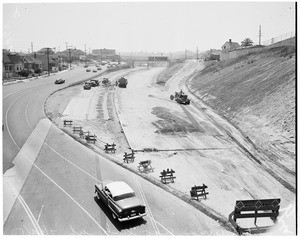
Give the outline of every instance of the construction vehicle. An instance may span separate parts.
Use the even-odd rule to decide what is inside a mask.
[[[111,85],[111,83],[108,78],[103,78],[102,83],[103,85],[107,87]]]
[[[122,77],[118,80],[118,85],[119,87],[126,88],[128,83],[128,80],[126,78]]]
[[[175,96],[173,95],[170,96],[171,101],[172,100],[175,99],[176,102],[180,104],[189,105],[190,103],[190,99],[188,99],[188,97],[181,89],[180,92],[175,92]]]

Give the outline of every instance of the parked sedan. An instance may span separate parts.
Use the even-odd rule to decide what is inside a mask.
[[[134,219],[140,218],[146,215],[145,207],[139,200],[136,196],[134,191],[132,189],[127,183],[121,181],[113,182],[109,183],[103,188],[101,184],[95,184],[95,193],[97,194],[97,198],[103,202],[110,210],[113,218],[118,220],[118,221],[122,222]]]
[[[60,78],[56,80],[55,79],[55,84],[60,84],[65,83],[65,80],[61,78]]]
[[[90,69],[86,69],[86,72],[91,72],[91,70]]]
[[[93,72],[97,72],[97,69],[93,69]]]

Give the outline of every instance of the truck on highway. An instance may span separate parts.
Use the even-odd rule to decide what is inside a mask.
[[[118,85],[119,87],[126,88],[128,83],[128,80],[126,78],[122,77],[118,80]]]

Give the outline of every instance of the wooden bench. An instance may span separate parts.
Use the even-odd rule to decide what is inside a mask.
[[[134,157],[135,154],[133,150],[131,151],[133,152],[129,153],[125,152],[123,156],[123,158],[124,162],[129,163],[129,161],[134,162],[135,155]]]
[[[112,153],[115,153],[116,149],[115,148],[116,145],[114,143],[112,144],[107,144],[109,143],[106,144],[104,149],[107,154],[110,150]]]
[[[160,174],[162,175],[158,176],[161,178],[161,182],[166,184],[167,182],[168,181],[174,183],[174,179],[177,178],[172,175],[176,172],[172,169],[169,170],[169,167],[167,170],[163,170]]]
[[[72,126],[72,122],[74,121],[71,120],[64,120],[64,127],[67,126]]]
[[[204,183],[202,186],[196,186],[195,184],[195,186],[191,188],[190,194],[192,199],[195,198],[196,198],[198,202],[199,198],[200,197],[204,196],[206,200],[207,197],[205,196],[208,194],[210,194],[204,190],[208,188]]]
[[[89,135],[89,134],[85,136],[86,141],[89,143],[94,143],[94,145],[97,140],[96,138],[98,137],[95,135]]]
[[[272,219],[275,223],[279,213],[280,203],[281,199],[262,199],[258,200],[242,200],[236,201],[236,204],[234,210],[229,216],[229,220],[234,227],[237,231],[240,234],[245,231],[249,231],[249,228],[241,228],[236,222],[237,219],[248,218],[254,218],[254,224],[256,225],[257,218],[260,217],[268,217]]]
[[[138,170],[142,172],[152,171],[153,173],[153,169],[151,165],[151,160],[147,160],[143,161],[140,161],[138,166]]]
[[[80,133],[82,131],[82,127],[78,126],[73,126],[73,133],[78,133],[76,132]]]

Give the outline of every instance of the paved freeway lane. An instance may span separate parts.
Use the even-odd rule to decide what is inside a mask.
[[[39,234],[35,226],[39,227],[43,234],[54,235],[76,235],[81,234],[104,235],[179,235],[212,234],[223,231],[219,224],[184,202],[149,182],[106,159],[104,152],[95,153],[62,132],[54,126],[52,126],[35,163],[20,194],[30,211],[25,211],[23,204],[18,199],[15,204],[4,227],[4,234]],[[122,223],[117,222],[113,219],[109,210],[95,198],[94,189],[94,183],[117,181],[121,180],[128,183],[134,190],[139,198],[146,206],[147,216],[143,219]]]
[[[78,68],[56,75],[51,75],[47,77],[33,80],[29,82],[19,83],[3,86],[3,122],[4,126],[3,137],[3,173],[13,166],[12,161],[25,142],[32,130],[37,124],[39,120],[46,117],[44,113],[44,103],[47,97],[53,92],[70,84],[87,78],[96,75],[95,73],[86,72],[84,68]],[[60,77],[62,77],[66,80],[65,84],[57,85],[54,84],[55,79]]]

